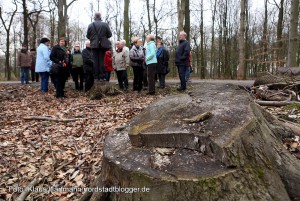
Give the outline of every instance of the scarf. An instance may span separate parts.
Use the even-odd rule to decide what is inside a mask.
[[[159,49],[157,49],[156,57],[158,58],[162,53],[163,49],[161,46]]]

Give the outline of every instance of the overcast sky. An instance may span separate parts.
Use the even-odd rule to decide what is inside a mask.
[[[78,1],[74,3],[72,7],[71,6],[69,15],[71,20],[79,21],[80,24],[87,27],[90,22],[91,22],[90,5],[91,0],[78,0]],[[143,12],[144,0],[130,0],[130,11],[133,17],[138,18],[136,17],[140,17],[142,12]],[[252,9],[260,9],[263,7],[264,1],[262,0],[250,0],[250,4]],[[107,0],[100,0],[100,11],[104,16],[106,15],[105,2]],[[93,0],[95,9],[96,11],[98,6],[97,0]],[[158,8],[163,0],[156,0]],[[203,13],[207,12],[208,15],[212,11],[206,11]],[[70,0],[67,1],[70,2]],[[205,3],[206,0],[204,0]]]

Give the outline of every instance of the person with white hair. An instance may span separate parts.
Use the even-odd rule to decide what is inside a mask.
[[[176,50],[175,59],[175,65],[177,66],[180,80],[180,87],[176,90],[180,91],[182,91],[186,90],[186,73],[188,66],[189,60],[189,56],[191,48],[189,43],[186,39],[187,34],[183,31],[182,30],[179,34],[179,42],[178,46]]]
[[[93,56],[94,64],[94,72],[95,78],[99,80],[100,81],[104,81],[105,79],[104,66],[104,60],[105,52],[108,50],[101,46],[103,45],[105,41],[109,43],[108,38],[112,37],[112,33],[107,23],[102,21],[100,12],[96,12],[94,16],[94,22],[91,23],[88,27],[87,33],[86,37],[90,40],[90,45]]]
[[[94,70],[93,65],[94,67],[94,62],[90,46],[90,42],[89,40],[84,44],[86,44],[86,48],[82,51],[83,67],[83,69],[85,77],[85,92],[89,91],[92,87],[94,83]]]
[[[120,41],[123,45],[124,50],[128,52],[129,52],[129,49],[126,45],[126,39],[125,41],[124,39]]]
[[[147,43],[146,54],[146,62],[148,73],[148,82],[149,90],[148,94],[151,95],[155,95],[155,76],[157,63],[156,52],[156,46],[154,40],[155,40],[155,36],[153,34],[149,34],[146,38]]]
[[[128,79],[127,70],[129,66],[130,59],[129,58],[129,52],[124,49],[124,43],[120,42],[121,43],[118,43],[116,52],[114,52],[113,59],[113,67],[116,72],[119,86],[121,90],[128,91]]]

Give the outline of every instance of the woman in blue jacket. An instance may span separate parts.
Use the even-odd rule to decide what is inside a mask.
[[[146,38],[147,43],[146,54],[146,62],[148,73],[148,82],[149,90],[148,94],[151,95],[155,95],[155,76],[157,63],[156,52],[156,46],[154,40],[155,40],[155,36],[153,34],[149,34]]]
[[[41,81],[41,91],[44,92],[48,92],[48,85],[50,66],[51,68],[52,63],[50,59],[50,55],[51,51],[49,47],[50,43],[50,41],[48,38],[44,37],[40,40],[40,44],[38,48],[37,47],[36,66],[35,71],[36,73],[40,73]]]

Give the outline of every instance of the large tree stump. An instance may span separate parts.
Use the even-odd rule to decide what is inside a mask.
[[[178,201],[187,200],[192,201],[207,200],[240,200],[244,201],[251,200],[272,200],[285,201],[300,197],[300,162],[286,150],[282,145],[281,137],[291,131],[280,125],[277,120],[252,101],[247,93],[232,85],[209,84],[203,84],[196,90],[189,95],[178,95],[165,98],[159,101],[147,109],[128,124],[124,130],[114,132],[106,137],[104,152],[102,171],[91,187],[109,187],[140,188],[140,192],[130,193],[119,193],[113,192],[109,193],[99,192],[91,193],[84,198],[92,197],[90,200],[115,200]],[[211,112],[213,116],[196,123],[189,123],[183,119],[189,119],[206,112]],[[141,192],[144,187],[150,188],[150,192]]]

